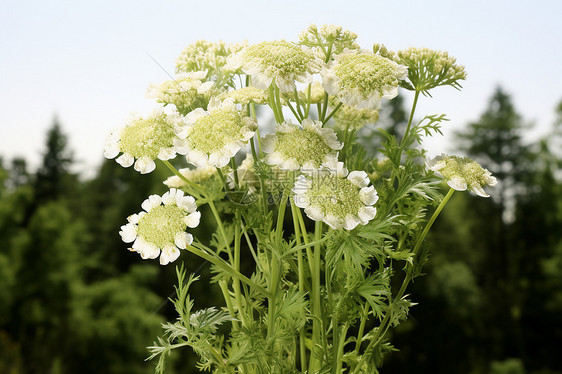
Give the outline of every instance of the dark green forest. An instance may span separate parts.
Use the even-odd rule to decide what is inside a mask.
[[[174,296],[175,266],[182,261],[188,271],[201,274],[202,279],[193,289],[192,295],[200,307],[221,306],[221,299],[211,281],[208,264],[185,253],[176,264],[161,267],[157,261],[142,261],[137,254],[129,252],[117,232],[148,195],[166,191],[162,182],[169,174],[163,167],[147,175],[123,168],[111,160],[104,161],[93,177],[87,180],[72,172],[75,161],[62,125],[55,119],[46,136],[40,168],[30,171],[24,159],[0,160],[0,374],[47,373],[153,373],[154,363],[145,361],[148,354],[147,348],[161,332],[161,323],[175,319],[173,307],[167,298]],[[465,193],[456,193],[430,233],[431,257],[424,277],[417,279],[410,291],[412,300],[418,304],[410,310],[410,318],[393,332],[392,341],[397,351],[388,356],[382,373],[551,374],[562,373],[559,355],[562,344],[562,103],[555,110],[555,120],[545,138],[529,143],[525,135],[532,125],[519,115],[510,96],[498,87],[491,97],[485,111],[453,136],[454,152],[474,158],[492,172],[500,181],[487,200]],[[399,96],[386,107],[378,125],[391,133],[404,131],[405,113]],[[173,357],[168,373],[195,373],[195,361],[187,349]],[[212,222],[202,222],[193,235],[202,239],[210,235]],[[364,144],[377,153],[377,131],[371,127]]]

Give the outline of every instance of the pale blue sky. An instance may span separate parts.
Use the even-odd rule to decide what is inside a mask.
[[[531,135],[535,137],[546,132],[553,120],[554,107],[562,98],[562,22],[562,1],[502,1],[478,0],[453,2],[444,0],[426,1],[309,1],[303,0],[263,1],[181,1],[173,0],[151,1],[128,0],[68,1],[27,1],[3,0],[0,4],[0,153],[5,159],[23,155],[35,166],[40,158],[45,134],[57,112],[82,170],[98,165],[102,158],[104,138],[113,129],[121,125],[131,112],[145,112],[155,105],[144,96],[148,85],[168,79],[166,73],[148,56],[147,52],[173,73],[175,59],[184,47],[198,39],[253,42],[283,38],[296,41],[298,33],[310,24],[338,24],[358,34],[360,46],[369,50],[376,41],[394,50],[414,46],[447,50],[467,67],[468,78],[461,93],[448,87],[435,90],[433,99],[423,99],[418,114],[446,113],[451,119],[443,137],[427,143],[431,155],[446,150],[451,133],[481,114],[495,86],[501,84],[513,97],[516,107],[526,120],[536,123],[537,127]]]

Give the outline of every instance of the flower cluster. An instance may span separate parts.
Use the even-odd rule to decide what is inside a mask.
[[[213,87],[214,82],[210,81],[204,81],[207,75],[207,71],[199,71],[179,74],[172,80],[166,81],[159,85],[151,85],[148,90],[147,97],[156,99],[156,101],[165,105],[174,104],[180,113],[187,113],[195,108],[205,106],[208,99],[203,96]]]
[[[497,184],[497,180],[488,170],[483,168],[475,161],[467,157],[463,157],[441,154],[432,159],[428,159],[426,163],[429,169],[442,175],[450,187],[459,191],[470,190],[482,197],[490,197],[484,190],[483,187],[492,187]]]
[[[206,165],[199,168],[194,169],[184,168],[178,170],[179,174],[184,178],[174,175],[166,179],[163,183],[170,188],[183,188],[187,186],[187,182],[185,180],[192,182],[196,184],[203,184],[210,179],[217,173],[217,169],[212,166]]]
[[[122,226],[120,234],[124,242],[133,243],[130,250],[139,253],[143,259],[153,259],[160,256],[160,264],[164,265],[176,260],[180,254],[179,250],[184,249],[193,242],[193,236],[185,231],[187,227],[193,228],[198,226],[201,214],[197,211],[194,197],[184,195],[183,191],[172,188],[162,196],[152,195],[141,204],[144,211],[128,216],[128,223]]]
[[[187,161],[199,167],[210,165],[220,168],[225,166],[236,153],[254,136],[255,124],[254,120],[246,116],[236,109],[234,102],[230,99],[213,106],[209,105],[208,111],[198,108],[186,115],[185,120],[186,126],[179,132],[185,140],[185,148],[181,150],[187,155]]]
[[[249,86],[238,89],[230,91],[227,91],[217,96],[218,101],[223,101],[228,99],[232,99],[235,104],[246,105],[252,103],[259,104],[263,104],[267,103],[268,99],[268,92],[262,89],[257,88],[255,87]]]
[[[122,167],[128,167],[134,164],[134,169],[144,174],[153,171],[156,166],[154,159],[167,160],[174,158],[177,153],[183,153],[183,142],[185,135],[178,135],[179,130],[184,126],[183,119],[177,112],[167,113],[162,110],[156,110],[146,118],[140,117],[134,117],[123,127],[110,134],[106,142],[104,157],[112,159],[121,154],[116,160]]]
[[[466,79],[467,75],[465,71],[464,66],[456,64],[456,59],[452,57],[445,51],[438,51],[425,48],[409,48],[405,50],[399,51],[393,56],[393,60],[400,64],[407,66],[408,70],[408,80],[403,82],[402,86],[410,90],[414,90],[428,94],[429,90],[438,86],[449,85],[458,89],[462,88],[459,81]]]
[[[323,86],[327,93],[336,96],[342,103],[362,109],[379,109],[381,99],[393,99],[398,93],[399,81],[405,79],[407,75],[407,68],[381,56],[365,51],[347,51],[339,55],[322,70]]]
[[[319,72],[323,62],[317,58],[313,53],[299,46],[281,39],[280,41],[264,42],[247,47],[228,58],[228,67],[232,70],[240,69],[246,74],[252,77],[252,85],[261,89],[268,89],[273,82],[278,87],[281,92],[293,92],[296,88],[295,81],[303,83],[307,83],[311,81],[312,75]]]
[[[334,114],[334,119],[336,126],[343,130],[357,130],[365,126],[365,125],[377,122],[379,118],[379,111],[376,109],[360,109],[353,106],[342,104],[338,111]],[[339,104],[338,100],[333,100],[330,106],[335,107]]]
[[[341,162],[333,166],[320,169],[310,175],[300,175],[293,189],[295,205],[304,209],[308,217],[316,221],[323,221],[334,229],[344,228],[350,231],[360,224],[365,225],[376,216],[376,208],[372,207],[378,201],[378,195],[373,186],[369,186],[370,182],[367,174],[363,171],[356,171],[348,172]]]
[[[215,75],[226,66],[228,56],[238,52],[246,45],[244,44],[228,44],[221,41],[215,43],[204,40],[199,40],[184,49],[176,61],[176,72],[181,73],[185,73],[208,70],[211,75]]]
[[[302,123],[302,128],[290,122],[285,122],[277,126],[275,134],[267,135],[262,143],[263,151],[267,154],[264,160],[268,165],[275,165],[284,170],[316,170],[324,163],[329,163],[337,161],[337,150],[341,149],[343,145],[337,140],[337,136],[334,131],[328,128],[322,128],[322,122],[305,119]]]
[[[341,53],[345,50],[356,50],[360,49],[359,45],[356,42],[357,34],[344,29],[340,26],[332,25],[325,25],[318,27],[313,24],[299,35],[299,44],[308,47],[313,48],[317,54],[325,61],[329,61],[333,56]]]

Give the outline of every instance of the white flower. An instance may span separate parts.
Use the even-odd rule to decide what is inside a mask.
[[[117,157],[116,160],[122,167],[129,167],[134,164],[134,169],[143,174],[148,173],[154,170],[156,166],[154,159],[167,160],[174,158],[177,153],[183,153],[176,145],[181,145],[181,140],[176,134],[178,128],[183,125],[182,119],[177,112],[167,113],[162,109],[155,111],[146,118],[138,117],[134,117],[122,128],[110,134],[106,140],[104,156],[110,159]]]
[[[321,122],[305,119],[302,123],[302,128],[290,122],[285,122],[277,126],[275,134],[272,134],[265,137],[262,143],[262,149],[267,154],[263,161],[270,165],[276,165],[283,170],[300,170],[305,171],[317,170],[324,163],[337,162],[337,151],[341,149],[343,145],[338,141],[337,136],[333,130],[328,128],[323,128]]]
[[[209,105],[208,111],[199,108],[189,113],[185,118],[186,126],[177,133],[185,137],[181,149],[187,153],[187,161],[199,167],[209,165],[219,168],[224,167],[230,160],[253,136],[256,125],[253,119],[244,115],[236,109],[232,99],[228,99],[223,102]]]
[[[197,184],[200,184],[210,179],[214,175],[216,174],[216,168],[208,165],[194,169],[184,168],[178,170],[179,173],[186,179]],[[170,188],[181,188],[186,186],[187,184],[183,179],[175,175],[166,179],[163,183]]]
[[[479,196],[484,197],[490,197],[482,188],[487,186],[492,187],[497,184],[497,180],[488,170],[483,168],[475,161],[467,157],[463,157],[442,154],[430,159],[426,160],[426,165],[428,169],[441,174],[451,188],[459,191],[463,191],[469,189]]]
[[[204,40],[199,40],[184,49],[178,58],[176,64],[176,71],[184,73],[193,72],[204,70],[208,70],[210,75],[215,75],[220,70],[224,71],[224,67],[227,61],[227,56],[240,51],[246,44],[228,44],[221,41],[217,42],[211,42]]]
[[[342,103],[362,109],[379,109],[381,99],[392,99],[397,95],[399,82],[407,77],[407,68],[391,60],[367,51],[346,51],[339,55],[322,70],[323,87],[329,94],[337,96]]]
[[[233,70],[241,69],[245,74],[252,76],[252,85],[258,88],[266,90],[274,82],[281,92],[293,92],[296,88],[295,81],[303,83],[309,83],[312,79],[312,74],[318,73],[322,66],[323,62],[315,56],[312,52],[292,43],[282,40],[279,41],[268,41],[246,47],[236,54],[229,56],[227,66],[228,69]]]
[[[379,118],[379,113],[377,109],[360,109],[354,106],[342,104],[334,116],[334,121],[337,127],[343,130],[357,130],[368,124],[371,124],[377,122]],[[331,105],[333,107],[337,106],[339,102],[334,99]]]
[[[334,229],[343,228],[350,231],[360,224],[365,225],[376,216],[376,208],[372,207],[378,201],[378,195],[373,186],[369,186],[370,181],[365,171],[356,171],[348,172],[341,162],[322,169],[310,175],[300,175],[293,188],[295,205],[304,209],[308,217],[316,221],[323,221]]]
[[[122,226],[120,233],[123,241],[127,243],[133,243],[130,250],[139,253],[143,259],[153,259],[160,256],[160,264],[165,265],[176,260],[180,254],[179,250],[184,249],[193,242],[193,236],[185,231],[187,227],[193,228],[198,226],[201,214],[197,211],[194,197],[184,195],[183,191],[172,188],[162,196],[152,195],[142,203],[143,212],[129,216],[127,224]]]
[[[246,105],[250,103],[263,104],[267,103],[268,97],[268,92],[262,89],[257,88],[255,87],[249,86],[238,89],[225,92],[217,96],[218,101],[222,101],[232,97],[235,104]]]
[[[299,35],[299,44],[312,48],[322,59],[329,59],[347,49],[359,49],[359,45],[356,43],[357,35],[354,33],[344,29],[340,26],[334,25],[324,25],[318,28],[316,25],[312,24]]]
[[[200,96],[207,93],[215,83],[211,81],[203,82],[207,75],[207,71],[198,71],[194,72],[178,74],[173,80],[166,81],[159,85],[151,85],[146,93],[149,98],[154,98],[159,102],[165,104],[174,104],[178,110],[183,113],[207,102]]]

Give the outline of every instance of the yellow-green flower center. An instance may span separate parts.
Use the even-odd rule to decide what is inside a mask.
[[[242,115],[238,111],[230,109],[222,109],[211,112],[210,115],[200,118],[194,125],[192,130],[188,137],[189,141],[193,144],[196,149],[206,153],[211,153],[215,151],[223,149],[225,145],[237,140],[241,140],[244,136],[247,130],[244,123]]]
[[[174,126],[166,120],[166,114],[158,114],[158,115],[143,119],[136,119],[122,130],[120,142],[122,151],[131,155],[136,158],[147,156],[153,159],[157,158],[160,151],[167,148],[173,147],[173,140],[175,136],[174,131]]]
[[[359,192],[359,188],[346,178],[339,178],[333,175],[322,175],[312,179],[312,185],[306,194],[310,201],[311,205],[320,207],[326,215],[331,214],[343,219],[348,214],[357,215],[360,208],[364,206],[360,198]]]
[[[371,54],[350,54],[342,56],[335,68],[335,73],[341,80],[342,89],[358,90],[363,93],[370,94],[375,92],[382,93],[385,86],[398,86],[398,80],[396,77],[396,69],[395,65],[392,61],[377,55]]]
[[[137,232],[139,236],[143,238],[148,242],[156,245],[157,247],[162,248],[167,245],[174,244],[175,235],[186,230],[187,226],[183,219],[187,214],[186,212],[175,205],[160,205],[144,215],[139,219]]]
[[[305,129],[293,131],[286,133],[277,133],[278,141],[275,151],[276,151],[283,155],[284,159],[294,158],[298,163],[301,166],[310,161],[313,162],[316,167],[319,167],[324,161],[325,156],[333,151],[328,145],[320,134],[314,131],[305,128]]]
[[[279,41],[267,41],[248,47],[245,51],[244,56],[246,61],[256,60],[259,65],[265,69],[270,70],[281,75],[298,75],[307,72],[314,57],[311,53],[306,52],[298,46],[283,40]]]
[[[438,171],[443,175],[443,177],[448,180],[459,177],[465,180],[468,186],[487,186],[486,175],[486,171],[475,161],[467,157],[449,156],[444,159],[446,165]]]

